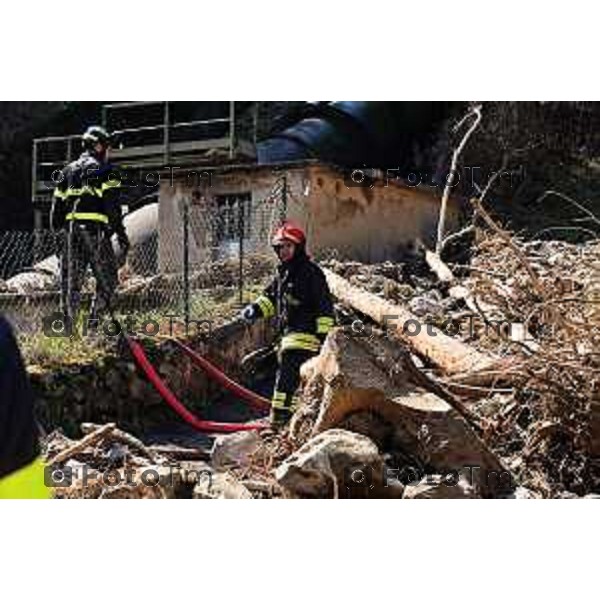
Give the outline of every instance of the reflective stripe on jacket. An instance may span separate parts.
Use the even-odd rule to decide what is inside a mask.
[[[78,159],[65,167],[61,172],[61,177],[54,191],[53,202],[54,226],[59,227],[64,225],[68,221],[91,221],[110,225],[116,233],[123,228],[119,190],[122,186],[121,174],[108,164],[102,164],[92,155],[88,152],[84,152]]]

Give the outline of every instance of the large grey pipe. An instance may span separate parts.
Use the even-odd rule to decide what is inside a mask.
[[[131,252],[128,259],[133,271],[142,275],[155,274],[157,269],[157,238],[158,216],[158,203],[152,203],[145,206],[125,216],[124,223],[131,245]],[[28,271],[20,273],[5,281],[5,285],[10,292],[25,293],[36,290],[56,289],[60,276],[60,263],[57,255],[52,255],[33,265]],[[120,250],[114,236],[112,242],[119,259]]]
[[[436,134],[442,121],[449,114],[452,104],[448,102],[384,102],[362,101],[338,101],[325,103],[307,103],[305,117],[289,127],[260,143],[257,149],[259,164],[270,164],[314,158],[342,166],[354,167],[362,165],[379,168],[414,166],[414,146],[419,143],[431,147],[431,138]]]

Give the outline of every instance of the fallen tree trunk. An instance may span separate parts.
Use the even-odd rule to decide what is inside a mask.
[[[499,360],[486,355],[443,333],[431,325],[426,326],[418,320],[416,316],[406,309],[391,303],[351,284],[347,280],[327,269],[323,269],[332,294],[343,303],[368,316],[393,335],[410,346],[416,353],[427,358],[448,375],[455,375],[490,370],[499,370]]]

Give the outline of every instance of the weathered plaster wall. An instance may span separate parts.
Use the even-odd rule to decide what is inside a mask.
[[[309,250],[317,255],[325,251],[335,250],[340,257],[368,262],[397,259],[419,239],[431,246],[434,239],[440,200],[439,195],[422,186],[410,187],[392,182],[378,181],[371,187],[347,187],[341,173],[325,165],[306,165],[283,170],[270,167],[250,167],[222,172],[215,171],[208,186],[208,179],[202,181],[202,186],[193,188],[184,178],[161,184],[159,216],[159,260],[162,271],[180,269],[183,258],[183,224],[182,201],[187,198],[191,203],[190,214],[190,260],[193,265],[207,261],[226,249],[217,249],[212,235],[215,220],[212,202],[216,196],[251,192],[253,221],[252,226],[253,237],[246,242],[246,251],[268,249],[268,239],[273,219],[278,217],[278,207],[270,197],[280,177],[285,173],[287,180],[287,216],[305,226],[309,236]],[[457,203],[450,202],[447,224],[449,230],[457,226],[459,217]]]
[[[400,259],[407,249],[414,247],[415,240],[421,240],[431,247],[435,238],[440,199],[429,190],[419,187],[409,187],[381,180],[375,182],[372,187],[348,187],[340,175],[324,167],[316,167],[310,170],[309,187],[302,206],[295,202],[290,205],[290,215],[304,224],[308,233],[312,251],[316,253],[333,249],[342,257],[367,262],[377,262]],[[459,212],[455,204],[451,204],[448,217],[448,226],[450,230],[457,225]]]

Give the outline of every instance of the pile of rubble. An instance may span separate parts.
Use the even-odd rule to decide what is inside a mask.
[[[147,446],[132,435],[118,429],[114,423],[99,425],[86,423],[81,426],[84,437],[75,441],[56,430],[44,439],[43,448],[47,466],[45,483],[53,488],[55,498],[183,498],[192,496],[197,485],[205,485],[210,478],[210,469],[205,460],[207,453],[199,449],[174,446]]]
[[[303,392],[299,411],[288,430],[261,440],[249,463],[236,474],[269,482],[279,495],[298,497],[582,497],[599,491],[598,460],[600,449],[600,243],[529,242],[504,234],[478,232],[469,263],[445,265],[438,257],[431,270],[425,257],[420,267],[392,264],[327,263],[329,281],[339,301],[342,326],[330,335],[319,357],[303,366]],[[397,324],[417,320],[422,326],[421,334],[385,325],[385,310],[390,310]],[[453,368],[467,359],[474,369]]]
[[[529,242],[497,235],[488,235],[481,238],[472,262],[472,271],[461,283],[478,317],[479,326],[473,331],[471,343],[480,349],[506,358],[511,364],[502,375],[506,392],[498,393],[492,388],[476,405],[487,438],[502,455],[511,457],[515,470],[522,480],[545,496],[573,493],[581,495],[598,488],[599,474],[596,459],[600,454],[600,320],[600,244],[596,241],[579,245],[556,242]],[[490,335],[491,324],[501,323],[509,326],[508,335]]]
[[[43,440],[43,452],[46,465],[46,485],[52,487],[56,499],[124,499],[160,499],[183,498],[208,499],[250,499],[254,497],[272,497],[277,494],[271,482],[241,480],[228,471],[233,467],[243,465],[262,441],[257,432],[251,432],[217,437],[211,452],[197,446],[165,445],[147,445],[132,435],[117,428],[115,422],[102,425],[85,423],[80,426],[84,437],[78,440],[70,439],[57,429]]]
[[[598,492],[600,477],[595,460],[600,454],[600,306],[600,243],[577,245],[555,242],[527,242],[501,232],[478,232],[468,263],[444,263],[439,256],[424,255],[419,263],[367,265],[329,261],[324,270],[338,303],[339,326],[330,333],[320,355],[303,365],[299,408],[289,426],[278,432],[245,432],[216,438],[211,454],[184,455],[193,449],[148,447],[112,426],[84,426],[84,439],[74,443],[55,433],[47,441],[47,455],[52,464],[81,469],[83,464],[99,473],[131,467],[132,482],[84,491],[94,497],[299,498],[489,498],[581,497]],[[175,478],[153,488],[140,484],[144,468],[163,474],[175,471]]]

